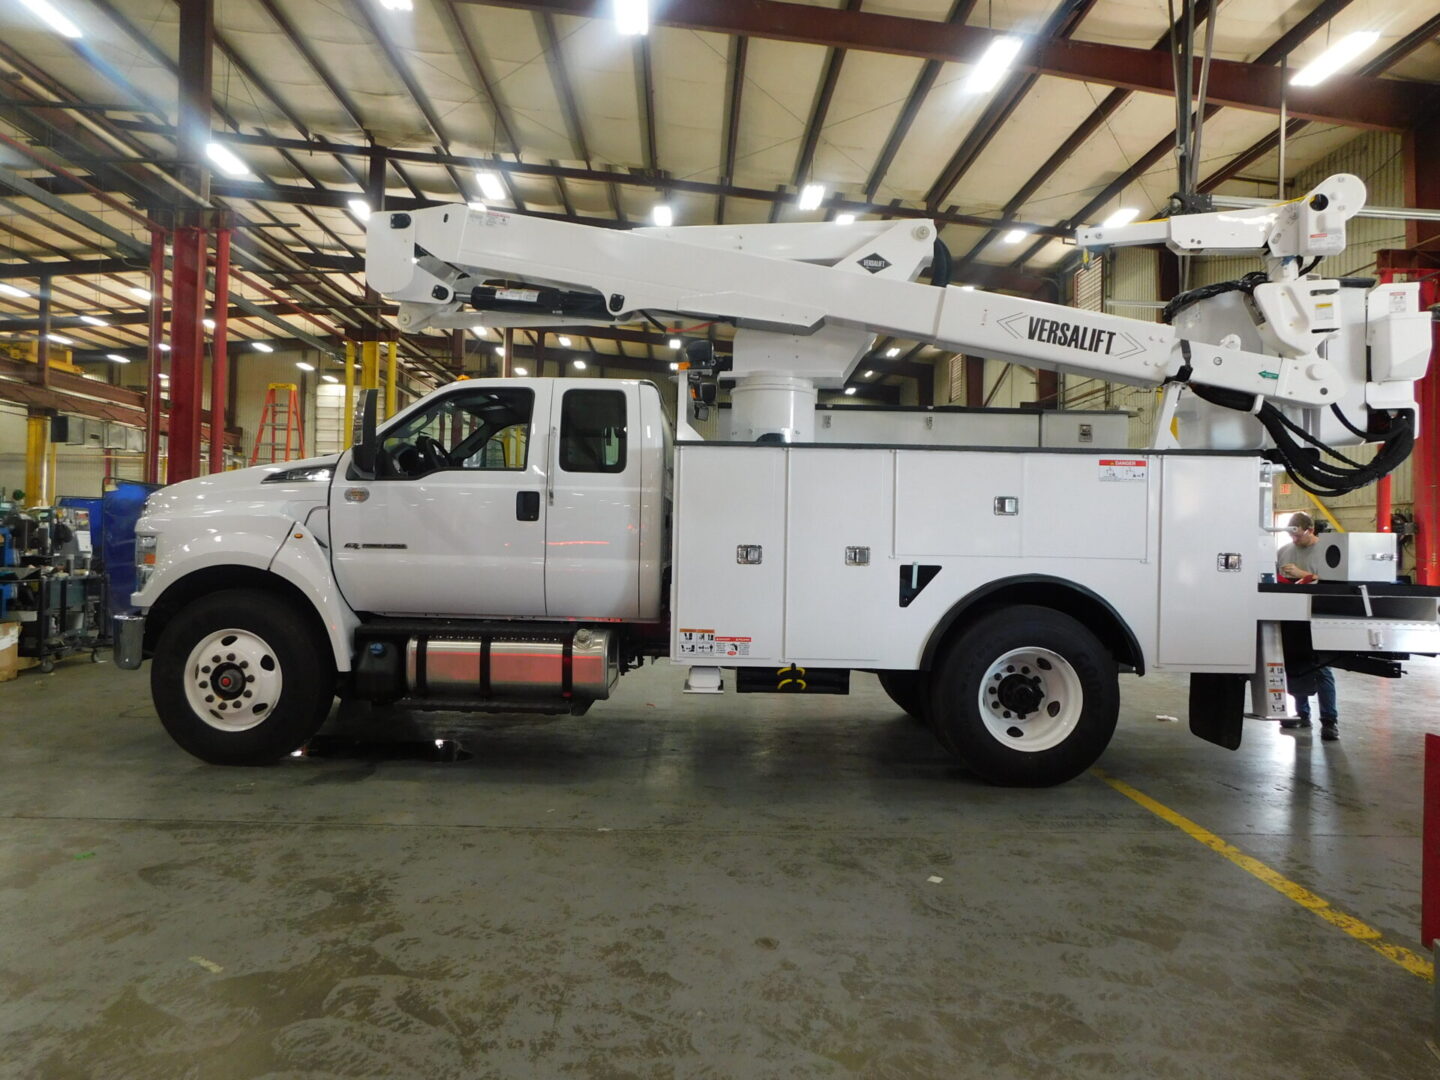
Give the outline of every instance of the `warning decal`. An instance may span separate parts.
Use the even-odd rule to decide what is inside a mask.
[[[678,632],[678,645],[679,653],[683,655],[697,655],[710,656],[716,653],[716,644],[715,633],[713,629],[680,628]]]
[[[714,639],[717,653],[729,657],[741,657],[749,655],[752,641],[751,637],[724,637],[718,636]]]
[[[1099,459],[1099,480],[1104,481],[1146,481],[1148,473],[1148,462],[1144,459]]]

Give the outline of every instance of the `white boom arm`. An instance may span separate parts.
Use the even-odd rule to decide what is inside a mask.
[[[1367,404],[1413,408],[1413,381],[1423,373],[1429,338],[1416,347],[1413,335],[1378,334],[1388,351],[1423,350],[1417,372],[1413,356],[1380,365],[1372,383],[1366,369],[1333,365],[1319,347],[1342,329],[1335,281],[1289,280],[1258,286],[1255,299],[1267,316],[1259,334],[1182,335],[1172,326],[980,291],[938,287],[913,280],[936,255],[936,229],[930,221],[761,225],[615,230],[446,204],[405,213],[375,213],[368,226],[367,273],[370,286],[400,303],[400,328],[595,324],[633,321],[646,312],[732,321],[736,327],[733,368],[738,421],[744,398],[755,422],[736,429],[798,440],[807,437],[816,387],[841,387],[877,334],[933,344],[941,348],[1144,386],[1178,380],[1293,406],[1317,407],[1361,397]],[[1241,211],[1244,224],[1228,227],[1228,243],[1277,244],[1277,223],[1261,221],[1269,211]],[[1364,186],[1357,179],[1328,221],[1332,234],[1364,202]],[[1419,315],[1414,296],[1389,303],[1391,311]]]

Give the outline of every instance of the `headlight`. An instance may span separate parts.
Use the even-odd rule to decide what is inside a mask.
[[[157,537],[153,535],[136,534],[135,542],[136,590],[143,590],[154,571],[156,562],[157,542]]]
[[[329,482],[333,472],[333,465],[312,465],[276,471],[266,476],[261,483]]]

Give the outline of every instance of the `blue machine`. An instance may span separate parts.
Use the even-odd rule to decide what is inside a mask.
[[[129,597],[135,589],[135,527],[143,513],[146,498],[160,486],[122,480],[100,500],[102,528],[99,539],[94,541],[96,550],[102,554],[109,585],[111,615],[131,612]],[[92,522],[96,520],[92,510]]]

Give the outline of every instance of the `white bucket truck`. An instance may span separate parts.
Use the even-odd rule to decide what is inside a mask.
[[[1238,746],[1248,685],[1253,716],[1285,716],[1285,664],[1299,675],[1323,663],[1394,677],[1405,654],[1440,652],[1436,590],[1394,583],[1393,562],[1345,560],[1346,578],[1308,586],[1275,585],[1271,475],[1328,495],[1356,488],[1393,469],[1409,452],[1417,421],[1413,386],[1428,364],[1430,325],[1412,285],[1378,287],[1309,276],[1318,257],[1344,249],[1345,221],[1363,204],[1363,184],[1338,175],[1293,204],[1082,232],[1081,244],[1164,243],[1179,251],[1264,252],[1268,272],[1178,298],[1165,325],[953,287],[930,221],[609,230],[450,205],[371,218],[367,270],[371,286],[400,303],[400,328],[601,324],[653,315],[725,320],[737,327],[728,367],[698,341],[678,378],[674,429],[657,386],[638,380],[499,378],[447,384],[375,428],[371,397],[354,447],[335,457],[202,477],[156,492],[136,530],[140,585],[118,630],[117,658],[127,668],[151,658],[154,701],[165,728],[191,753],[221,764],[270,761],[306,743],[339,695],[418,708],[579,713],[610,695],[620,674],[656,656],[688,668],[687,690],[844,694],[854,670],[878,672],[887,692],[981,777],[1003,784],[1058,784],[1092,765],[1113,737],[1121,673],[1188,672],[1191,729],[1220,745]],[[879,334],[1165,390],[1155,444],[1147,449],[845,444],[814,439],[817,388],[840,388]],[[704,442],[691,425],[718,378],[733,380],[732,442]],[[1373,462],[1347,462],[1331,446],[1378,443]]]

